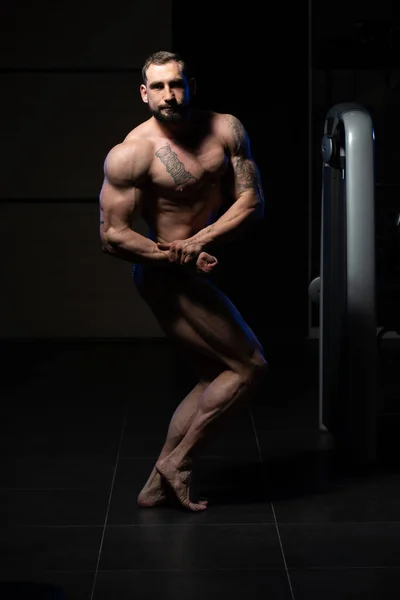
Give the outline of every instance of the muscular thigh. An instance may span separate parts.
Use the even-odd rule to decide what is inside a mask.
[[[150,307],[165,333],[189,348],[206,355],[229,367],[234,368],[250,359],[256,349],[262,351],[260,343],[237,309],[225,294],[203,276],[164,269],[159,269],[158,273],[153,270],[145,275],[138,284],[139,292]]]

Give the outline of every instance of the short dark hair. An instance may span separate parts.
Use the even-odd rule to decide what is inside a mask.
[[[159,65],[163,65],[169,62],[178,62],[181,68],[183,73],[187,74],[187,64],[184,60],[178,53],[168,51],[160,50],[154,53],[153,53],[147,57],[142,68],[142,79],[145,84],[147,80],[147,71],[151,64]]]

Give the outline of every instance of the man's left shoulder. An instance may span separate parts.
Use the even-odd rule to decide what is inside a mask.
[[[236,152],[246,141],[247,135],[245,128],[240,119],[232,113],[216,113],[216,118],[214,131],[225,141],[225,143],[231,150]]]
[[[213,119],[217,122],[225,123],[230,123],[238,120],[236,116],[234,114],[226,112],[213,112],[212,115],[213,115]]]
[[[235,115],[231,113],[214,113],[215,117],[214,116],[216,128],[218,127],[236,134],[240,132],[244,132],[244,128],[243,124],[240,119]]]

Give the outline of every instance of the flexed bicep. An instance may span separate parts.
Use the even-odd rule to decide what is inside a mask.
[[[142,188],[147,174],[147,169],[146,154],[132,144],[122,144],[113,148],[106,157],[104,164],[104,178],[99,198],[100,206],[101,235],[103,242],[110,241],[118,237],[132,227],[134,221],[141,213],[143,198]]]
[[[127,229],[131,228],[134,220],[140,216],[142,207],[142,191],[133,184],[123,186],[112,183],[105,177],[102,187],[99,200],[100,204],[100,213],[103,231],[103,235],[115,235]]]

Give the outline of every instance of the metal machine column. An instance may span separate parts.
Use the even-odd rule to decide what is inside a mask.
[[[364,463],[376,460],[377,344],[375,294],[375,221],[374,132],[371,117],[360,105],[348,103],[336,105],[327,113],[322,141],[323,177],[321,225],[321,254],[319,346],[319,424],[333,435],[335,448],[350,463]]]

